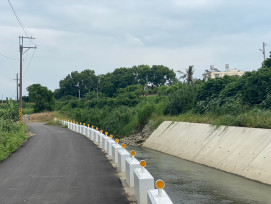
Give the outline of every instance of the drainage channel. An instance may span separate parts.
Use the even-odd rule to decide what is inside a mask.
[[[249,203],[271,203],[271,186],[252,181],[238,176],[188,161],[156,151],[141,147],[127,147],[127,150],[135,150],[137,160],[144,160],[148,163],[146,167],[153,176],[155,180],[162,179],[166,182],[165,190],[174,203],[204,203],[208,204],[217,203],[234,203],[238,204]]]

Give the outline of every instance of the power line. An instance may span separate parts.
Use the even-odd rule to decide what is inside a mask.
[[[7,56],[1,53],[0,54],[1,56],[7,59],[11,60],[18,61],[18,59],[10,57]]]
[[[32,36],[26,29],[22,22],[19,18],[15,11],[15,10],[10,1],[11,0],[8,0],[10,6],[14,14],[22,29],[26,35],[27,37]],[[33,39],[29,38],[32,43],[36,46],[36,44],[31,40]]]
[[[12,5],[10,1],[11,0],[8,0],[9,3],[12,10],[14,14],[22,29],[27,36],[28,38],[29,36],[24,28],[23,24],[22,23],[16,13],[15,10]]]
[[[31,63],[36,50],[35,48],[34,51],[33,50],[32,55],[29,62],[27,67],[25,71],[24,72],[24,76],[30,66]]]

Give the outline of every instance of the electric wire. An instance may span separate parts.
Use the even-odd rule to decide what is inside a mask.
[[[1,53],[0,54],[1,56],[7,59],[11,60],[18,61],[18,59],[10,57],[7,56]]]
[[[31,57],[27,67],[25,70],[23,75],[25,75],[25,74],[30,66],[31,63],[36,50],[35,48],[34,50]]]
[[[16,13],[15,10],[12,5],[10,1],[11,0],[8,0],[9,3],[12,10],[14,14],[22,29],[27,36],[28,38],[29,36],[24,28],[23,24],[22,23]]]
[[[11,0],[8,0],[10,6],[16,18],[22,29],[31,42],[36,46],[36,44],[31,40],[30,36],[32,36],[29,31],[27,31],[21,20],[19,18],[15,11],[15,10],[10,1]]]

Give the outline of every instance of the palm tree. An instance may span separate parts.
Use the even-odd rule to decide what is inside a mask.
[[[177,74],[178,73],[182,75],[178,78],[181,79],[185,79],[189,85],[190,84],[193,82],[193,75],[195,71],[195,69],[193,65],[191,65],[186,69],[184,70],[186,70],[185,73],[179,70],[177,70]]]

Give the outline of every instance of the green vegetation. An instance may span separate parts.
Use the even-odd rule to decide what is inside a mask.
[[[7,157],[21,146],[26,139],[26,135],[27,129],[25,125],[24,124],[20,124],[16,122],[18,119],[18,107],[17,103],[16,103],[10,99],[7,99],[5,104],[1,105],[0,112],[0,161],[1,161]]]
[[[48,90],[47,87],[44,87],[39,84],[34,84],[30,86],[26,88],[28,89],[29,94],[29,98],[31,102],[34,102],[34,112],[51,111],[53,110],[55,102],[54,96],[52,91]]]
[[[146,65],[141,65],[130,68],[120,68],[111,73],[105,75],[95,76],[94,71],[86,70],[80,73],[74,72],[63,80],[60,81],[60,89],[56,90],[56,94],[58,98],[56,105],[56,109],[61,114],[76,121],[94,125],[120,137],[128,136],[133,130],[141,130],[151,119],[152,125],[157,126],[165,120],[194,122],[201,123],[207,123],[215,125],[227,125],[248,127],[271,128],[271,69],[267,67],[262,68],[257,71],[247,72],[243,77],[233,77],[225,76],[224,78],[210,79],[206,82],[193,79],[194,67],[191,65],[181,77],[186,79],[184,83],[178,81],[174,72],[166,67],[162,66],[156,66],[150,67]],[[78,99],[78,82],[82,95],[82,100]],[[67,92],[69,87],[74,92]],[[97,85],[99,90],[99,94],[97,98]],[[69,80],[74,80],[71,85]],[[148,90],[146,90],[146,84],[148,84]],[[88,81],[83,85],[79,84]],[[87,80],[89,73],[90,79]],[[80,81],[76,80],[75,75]]]

